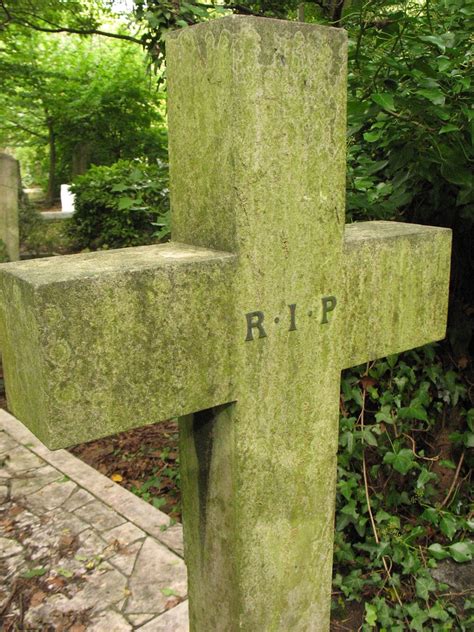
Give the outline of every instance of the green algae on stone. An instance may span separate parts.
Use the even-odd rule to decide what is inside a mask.
[[[345,306],[344,318],[342,367],[349,367],[428,343],[445,337],[447,316],[451,250],[451,230],[418,225],[379,221],[355,223],[346,226],[343,255]]]
[[[19,229],[18,208],[20,179],[19,170],[19,163],[11,156],[4,153],[0,153],[0,241],[3,242],[8,260],[14,261],[19,259]]]
[[[190,630],[279,631],[328,629],[332,555],[332,517],[334,512],[339,381],[339,312],[336,308],[328,325],[320,326],[322,296],[340,296],[345,176],[346,35],[342,30],[256,18],[232,17],[184,30],[167,41],[168,65],[172,234],[177,240],[236,252],[239,256],[233,303],[236,323],[233,360],[237,403],[206,413],[184,420],[181,447],[184,488],[185,543],[190,577]],[[253,312],[263,313],[265,335],[246,342],[248,315]],[[206,441],[200,440],[203,417],[209,429]],[[291,305],[295,305],[295,328],[291,328]]]
[[[2,345],[8,401],[12,411],[51,448],[63,447],[161,420],[233,399],[229,366],[231,359],[229,293],[236,258],[232,255],[176,244],[165,245],[35,260],[2,265],[0,276],[2,295]]]

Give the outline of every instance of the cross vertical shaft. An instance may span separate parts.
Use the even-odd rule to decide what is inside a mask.
[[[233,17],[185,30],[168,41],[170,159],[174,240],[236,253],[240,259],[233,286],[235,327],[233,371],[236,403],[183,419],[182,450],[186,552],[190,576],[191,630],[304,631],[328,628],[333,535],[339,380],[337,302],[344,221],[345,163],[346,37],[341,30],[254,18]]]

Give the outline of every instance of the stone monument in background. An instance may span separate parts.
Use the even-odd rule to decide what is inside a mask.
[[[5,254],[9,261],[14,261],[19,259],[19,224],[18,215],[20,184],[20,170],[18,161],[11,156],[5,153],[0,153],[0,262]]]

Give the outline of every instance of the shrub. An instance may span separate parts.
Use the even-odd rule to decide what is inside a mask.
[[[71,222],[70,233],[77,247],[84,249],[88,248],[93,250],[150,244],[166,238],[169,234],[168,170],[165,164],[148,164],[139,160],[129,161],[122,160],[110,166],[92,166],[85,175],[75,178],[71,189],[75,196],[75,212]]]
[[[20,197],[19,216],[20,244],[22,258],[49,256],[60,254],[69,254],[74,251],[68,231],[68,226],[71,220],[60,219],[51,221],[47,221],[42,218],[40,213],[28,200],[25,194]]]

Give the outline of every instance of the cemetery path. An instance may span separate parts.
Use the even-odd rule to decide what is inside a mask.
[[[2,632],[18,629],[63,632],[122,632],[136,630],[143,632],[188,632],[186,570],[182,555],[182,531],[180,525],[64,450],[50,451],[19,422],[5,411],[0,410],[0,620]]]

